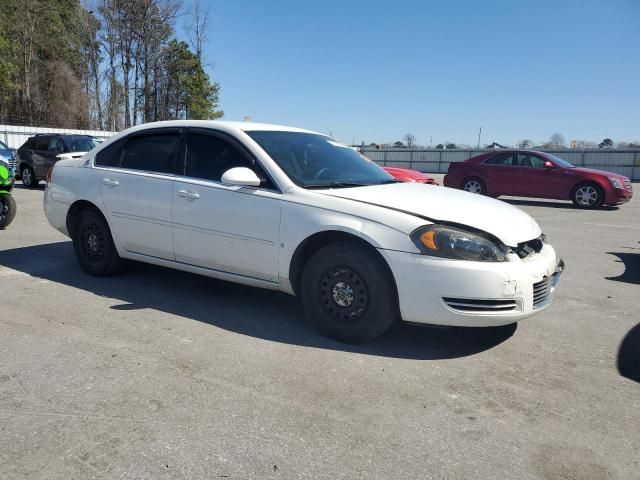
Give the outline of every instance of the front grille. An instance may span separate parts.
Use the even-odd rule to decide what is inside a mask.
[[[482,313],[497,313],[518,310],[518,305],[514,299],[503,299],[497,300],[481,299],[467,299],[444,297],[443,300],[448,307],[454,310],[467,313],[471,312]]]
[[[534,253],[538,253],[542,250],[544,242],[544,235],[541,236],[532,240],[525,242],[519,243],[514,251],[520,258],[524,259],[529,255]]]
[[[549,296],[551,290],[552,284],[552,279],[545,276],[542,281],[538,282],[533,285],[533,307],[538,308],[545,304]]]

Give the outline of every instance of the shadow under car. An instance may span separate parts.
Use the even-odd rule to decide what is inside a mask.
[[[511,337],[517,329],[516,324],[487,328],[431,328],[399,322],[383,336],[370,343],[362,345],[349,345],[323,337],[312,328],[306,320],[299,299],[283,293],[240,285],[162,267],[132,262],[125,273],[112,277],[98,278],[83,273],[75,258],[71,241],[66,241],[0,251],[0,265],[43,279],[115,299],[122,303],[109,307],[116,310],[153,309],[201,322],[241,334],[281,343],[389,357],[428,360],[456,358],[475,354],[490,349]]]

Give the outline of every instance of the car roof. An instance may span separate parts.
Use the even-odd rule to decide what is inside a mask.
[[[148,129],[159,128],[193,127],[217,129],[229,132],[270,131],[295,132],[323,135],[323,134],[309,130],[287,126],[274,124],[237,121],[201,120],[175,120],[169,121],[152,122],[140,125],[120,133],[131,133],[137,131],[143,131]]]

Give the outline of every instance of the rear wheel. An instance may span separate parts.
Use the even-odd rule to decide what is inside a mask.
[[[8,194],[0,194],[0,229],[4,229],[12,222],[15,217],[17,210],[16,202],[12,196]]]
[[[34,170],[29,166],[24,166],[21,171],[21,177],[23,185],[28,188],[34,188],[38,185],[38,181],[36,178]]]
[[[360,343],[370,341],[383,334],[399,317],[396,289],[391,274],[381,258],[374,252],[353,242],[338,242],[323,248],[313,255],[306,265],[302,275],[301,294],[305,312],[318,330],[330,338],[349,343]]]
[[[599,208],[604,203],[604,193],[602,189],[599,185],[592,183],[584,183],[578,185],[573,189],[571,198],[574,204],[575,205],[580,208],[587,209]]]
[[[485,195],[487,190],[486,191],[486,186],[481,179],[476,177],[471,177],[473,178],[468,178],[463,181],[461,185],[462,189],[471,193],[475,193]]]
[[[94,276],[109,276],[119,272],[122,268],[124,262],[118,255],[107,223],[103,216],[95,209],[85,209],[79,213],[75,226],[73,236],[73,243],[76,256],[83,270]]]

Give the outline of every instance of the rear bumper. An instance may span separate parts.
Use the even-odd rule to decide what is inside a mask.
[[[554,292],[565,264],[558,262],[554,249],[549,245],[545,245],[542,251],[521,260],[514,255],[512,261],[500,263],[456,261],[400,252],[382,251],[394,274],[397,286],[402,319],[408,322],[457,326],[477,327],[506,325],[525,319],[547,308],[554,300]]]

